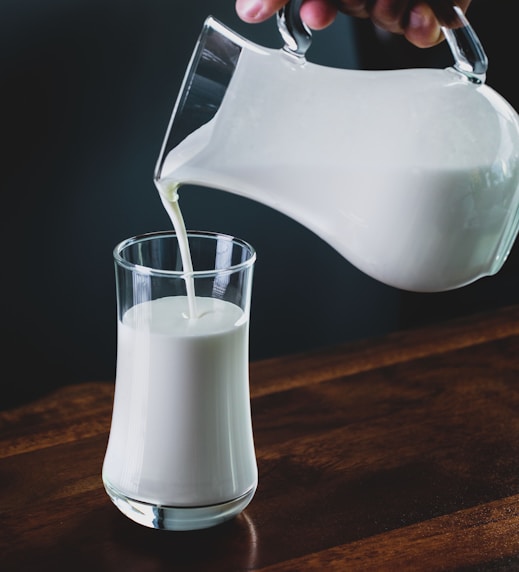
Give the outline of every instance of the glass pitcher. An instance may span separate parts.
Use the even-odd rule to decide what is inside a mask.
[[[519,117],[509,103],[485,83],[487,59],[476,35],[460,8],[452,7],[458,21],[454,28],[442,27],[455,62],[447,69],[416,69],[377,71],[339,69],[313,64],[305,58],[312,36],[299,17],[300,0],[293,2],[278,14],[278,28],[285,42],[283,49],[264,48],[244,39],[211,17],[206,20],[181,87],[154,173],[158,188],[170,200],[175,200],[182,184],[195,184],[238,194],[268,205],[298,221],[321,237],[357,268],[383,283],[402,289],[416,291],[442,291],[460,287],[500,270],[519,231]]]

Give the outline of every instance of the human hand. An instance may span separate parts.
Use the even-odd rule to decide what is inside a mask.
[[[334,20],[339,11],[354,17],[371,18],[375,25],[390,32],[403,35],[415,46],[424,48],[434,46],[443,40],[440,25],[450,26],[455,23],[456,17],[452,7],[452,0],[304,0],[301,9],[301,18],[310,29],[319,30],[329,26]],[[250,23],[258,23],[267,20],[286,4],[288,0],[236,0],[236,12],[243,21]],[[465,12],[472,0],[456,0],[456,4]]]

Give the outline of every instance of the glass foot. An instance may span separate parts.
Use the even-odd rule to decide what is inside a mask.
[[[112,501],[122,513],[136,523],[152,528],[175,531],[184,531],[208,528],[222,523],[234,517],[244,510],[254,495],[256,486],[237,498],[215,505],[196,507],[177,507],[156,505],[130,498],[119,492],[104,480],[105,490]]]

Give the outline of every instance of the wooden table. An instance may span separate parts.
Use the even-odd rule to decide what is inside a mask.
[[[519,305],[485,315],[300,355],[252,363],[251,368],[252,409],[259,470],[259,486],[253,501],[242,515],[218,527],[196,532],[169,532],[147,529],[128,520],[112,505],[101,484],[101,468],[110,423],[113,383],[91,383],[63,388],[39,401],[0,414],[0,569],[6,572],[51,570],[128,571],[286,571],[519,570]]]

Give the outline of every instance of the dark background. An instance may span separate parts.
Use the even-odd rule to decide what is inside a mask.
[[[115,374],[116,322],[112,249],[120,240],[139,233],[171,228],[152,181],[153,170],[180,83],[205,17],[211,14],[248,39],[273,48],[281,45],[274,18],[263,25],[246,25],[235,16],[233,0],[2,0],[0,7],[0,41],[3,229],[2,264],[3,384],[0,409],[37,397],[60,385],[89,380],[112,380]],[[187,228],[222,231],[250,241],[258,251],[251,321],[251,360],[385,333],[519,301],[519,270],[517,246],[500,273],[457,291],[430,295],[405,293],[383,285],[360,273],[315,235],[287,217],[254,202],[214,190],[189,188],[180,197]],[[324,65],[368,69],[422,66],[446,67],[452,60],[446,46],[422,51],[397,38],[375,32],[370,23],[341,16],[331,28],[315,34],[307,59]],[[487,82],[519,109],[519,93],[514,82],[517,49],[510,0],[474,0],[468,15],[490,58]]]

